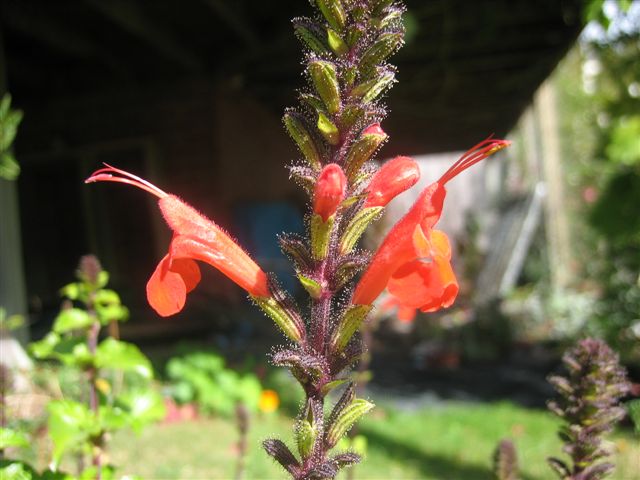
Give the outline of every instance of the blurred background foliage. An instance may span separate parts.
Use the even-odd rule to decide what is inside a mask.
[[[570,201],[568,208],[572,217],[574,256],[578,297],[589,297],[591,293],[598,300],[591,306],[586,327],[589,333],[603,336],[608,342],[628,352],[637,348],[640,336],[640,218],[638,214],[640,202],[640,60],[640,6],[638,2],[592,0],[586,13],[589,23],[577,45],[560,65],[555,75],[558,88],[563,158]]]

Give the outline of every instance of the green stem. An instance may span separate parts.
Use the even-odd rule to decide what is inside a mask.
[[[91,295],[87,305],[87,312],[94,320],[87,333],[87,343],[89,351],[93,357],[96,353],[100,330],[101,326],[94,309],[92,297],[91,299]],[[87,370],[89,385],[89,407],[94,414],[94,418],[98,418],[99,406],[99,401],[96,383],[98,379],[98,368],[92,367]],[[96,469],[96,480],[101,480],[102,454],[102,447],[103,435],[102,434],[91,438],[92,447],[92,464]]]

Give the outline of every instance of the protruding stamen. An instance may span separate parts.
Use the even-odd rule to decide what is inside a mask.
[[[133,174],[104,163],[106,168],[99,169],[92,173],[90,177],[85,180],[85,183],[90,183],[102,181],[121,183],[132,185],[148,192],[160,198],[168,197],[168,194],[159,188],[147,181]],[[114,176],[114,174],[123,176]]]
[[[510,145],[511,142],[506,140],[494,139],[493,135],[488,138],[480,142],[463,154],[461,158],[444,173],[440,180],[441,183],[444,184],[466,169],[488,157],[489,156]]]

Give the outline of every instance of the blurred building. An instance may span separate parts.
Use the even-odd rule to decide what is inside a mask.
[[[17,246],[6,243],[2,248],[1,279],[15,278],[14,288],[23,289],[32,318],[49,319],[58,308],[57,288],[70,281],[79,256],[90,251],[98,255],[138,321],[155,317],[145,305],[144,283],[167,248],[170,232],[163,224],[153,198],[140,191],[113,185],[84,186],[82,180],[104,161],[136,173],[192,203],[240,238],[268,269],[287,271],[275,249],[274,231],[301,229],[294,213],[304,213],[304,198],[283,167],[298,156],[280,123],[283,108],[296,104],[295,91],[303,85],[300,47],[291,30],[289,18],[310,12],[307,2],[284,0],[273,2],[207,0],[171,1],[80,0],[74,1],[0,0],[0,83],[13,94],[15,105],[26,112],[14,152],[22,165],[15,208],[8,201],[0,205],[3,229],[20,229],[23,266],[6,258]],[[392,113],[383,126],[392,138],[380,155],[435,153],[466,149],[491,133],[502,136],[511,130],[538,88],[576,38],[582,27],[582,0],[407,0],[407,44],[392,61],[399,67],[398,83],[387,100]],[[216,281],[203,282],[186,316],[205,317],[213,299],[230,306],[242,300],[242,293],[212,273],[206,273]],[[268,231],[252,228],[259,219]]]

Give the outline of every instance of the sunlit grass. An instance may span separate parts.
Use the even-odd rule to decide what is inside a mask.
[[[510,437],[517,446],[521,469],[521,477],[525,480],[545,480],[554,478],[545,461],[546,456],[559,455],[561,445],[556,436],[557,422],[548,412],[527,409],[507,403],[491,404],[450,404],[426,408],[413,412],[400,412],[381,407],[375,410],[362,424],[361,432],[368,438],[368,458],[356,468],[355,475],[357,479],[491,479],[491,458],[494,447],[501,438]],[[191,422],[149,427],[138,437],[130,433],[115,435],[112,444],[111,462],[121,466],[119,473],[137,474],[146,479],[200,479],[233,478],[234,473],[237,435],[232,422],[221,419],[204,419]],[[284,478],[282,471],[261,451],[260,442],[269,436],[278,436],[289,443],[291,420],[278,415],[256,418],[252,423],[245,479]],[[617,471],[611,478],[622,480],[640,479],[640,442],[629,433],[615,435]]]

